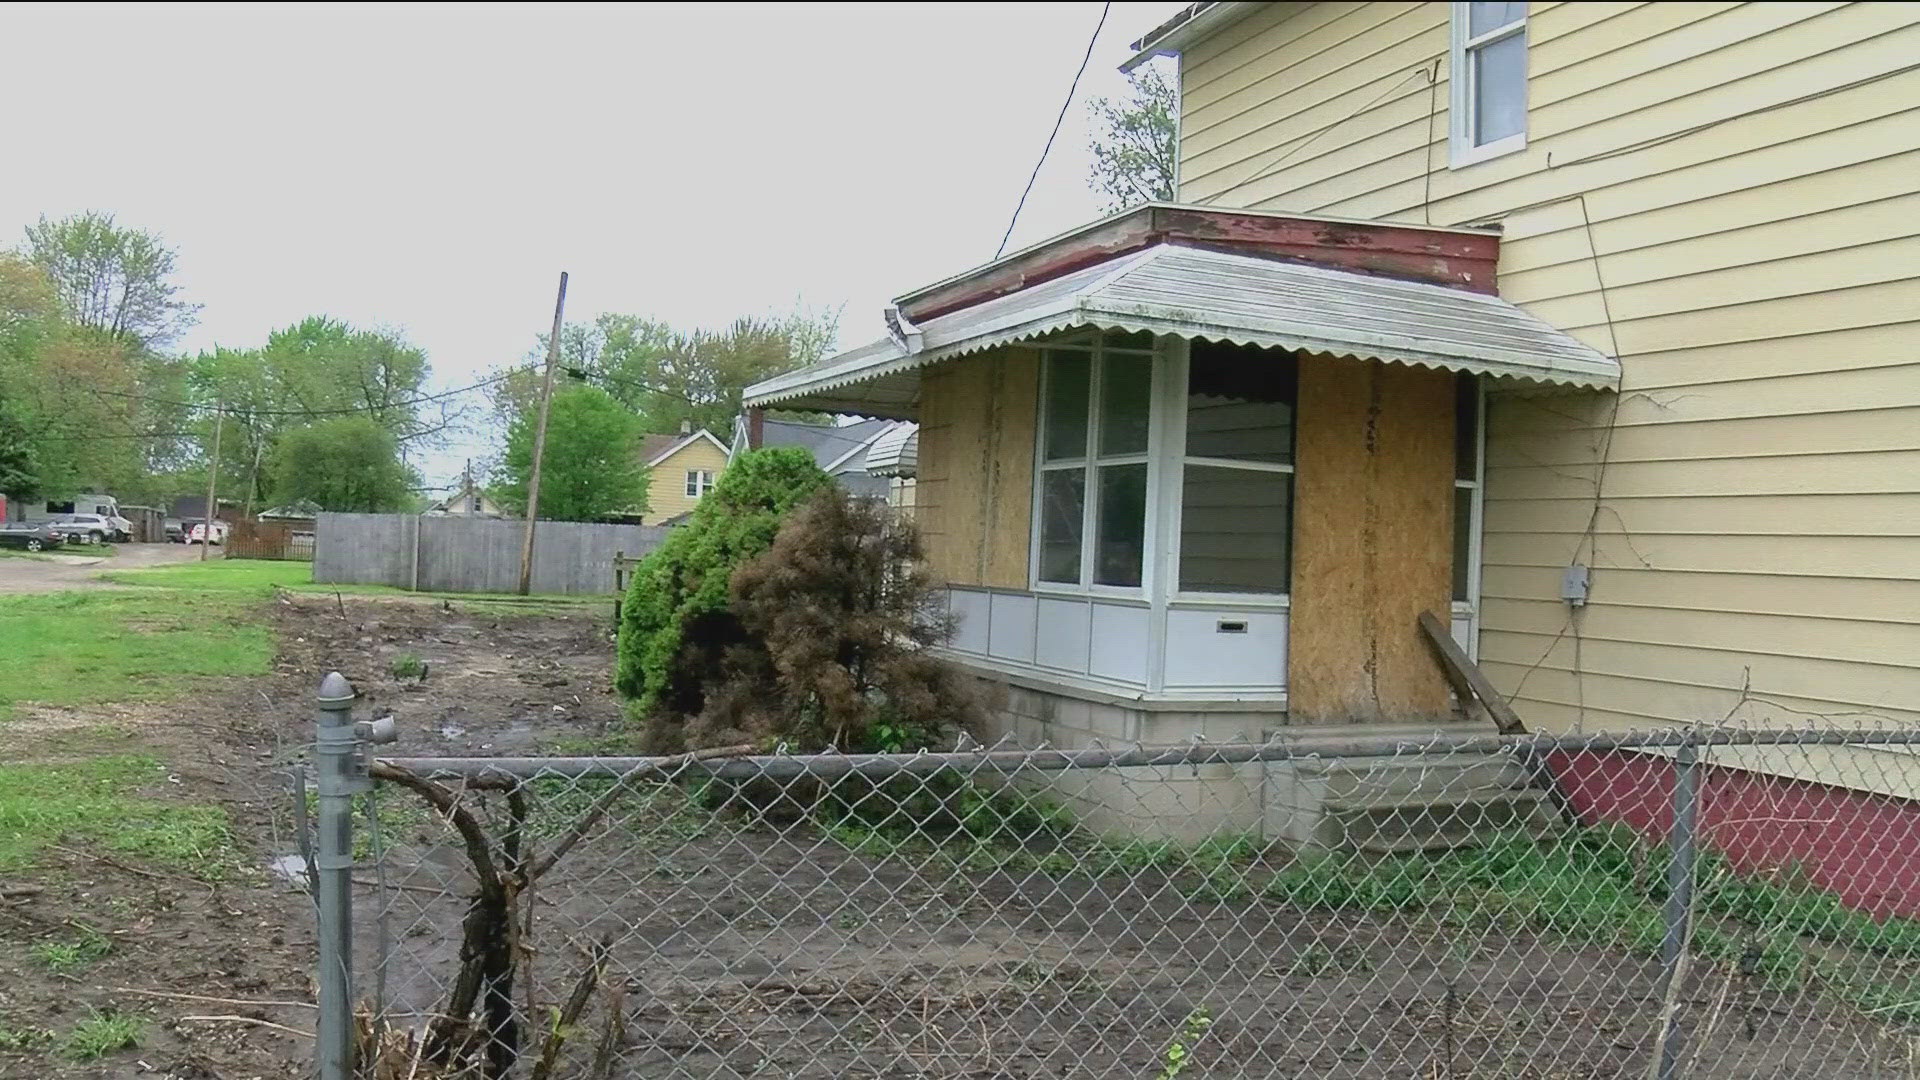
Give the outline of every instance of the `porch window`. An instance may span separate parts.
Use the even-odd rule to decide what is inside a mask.
[[[1154,365],[1150,337],[1108,333],[1083,345],[1064,345],[1048,349],[1043,388],[1036,577],[1042,583],[1075,587],[1139,590],[1145,557],[1148,446]]]
[[[1527,3],[1455,2],[1453,8],[1450,60],[1451,102],[1450,165],[1460,167],[1526,147],[1527,94]]]
[[[1275,350],[1195,341],[1190,348],[1186,380],[1185,437],[1179,527],[1178,588],[1183,592],[1285,594],[1289,587],[1294,417],[1298,371],[1293,357]]]

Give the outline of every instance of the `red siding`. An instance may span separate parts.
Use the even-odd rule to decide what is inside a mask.
[[[1739,873],[1765,877],[1794,867],[1817,887],[1835,894],[1849,907],[1881,917],[1920,917],[1920,802],[1724,767],[1701,767],[1701,849],[1723,855]],[[1573,810],[1588,824],[1624,823],[1654,842],[1665,844],[1672,817],[1673,761],[1647,753],[1584,751],[1553,756],[1549,762]]]

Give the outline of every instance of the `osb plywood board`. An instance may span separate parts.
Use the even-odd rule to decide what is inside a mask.
[[[1416,623],[1422,610],[1446,614],[1451,588],[1453,433],[1453,377],[1449,372],[1314,356],[1299,364],[1292,602],[1289,623],[1289,714],[1295,723],[1436,719],[1449,715],[1448,683]]]
[[[950,583],[1019,589],[1027,586],[1038,365],[1037,351],[1011,347],[937,366],[922,375],[918,516],[931,567]]]

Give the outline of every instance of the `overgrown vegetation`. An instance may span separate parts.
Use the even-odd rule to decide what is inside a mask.
[[[917,531],[877,501],[852,497],[836,487],[821,490],[794,511],[766,552],[742,564],[732,575],[730,607],[745,636],[728,650],[723,681],[707,689],[705,709],[686,725],[690,745],[785,744],[800,750],[835,748],[856,752],[897,752],[950,743],[955,730],[975,727],[977,705],[950,666],[927,651],[950,638],[953,625],[927,569]]]
[[[878,501],[854,498],[829,483],[803,451],[782,448],[737,459],[693,518],[637,570],[621,633],[619,683],[645,725],[643,744],[651,753],[746,743],[805,751],[895,752],[934,746],[973,724],[978,707],[955,673],[928,650],[952,634],[914,528]]]
[[[748,451],[736,457],[682,527],[675,529],[636,569],[622,612],[615,683],[644,725],[648,747],[670,751],[684,746],[683,720],[705,711],[707,688],[723,680],[727,653],[745,634],[729,605],[729,586],[734,569],[771,547],[787,512],[832,482],[804,449],[785,447]]]

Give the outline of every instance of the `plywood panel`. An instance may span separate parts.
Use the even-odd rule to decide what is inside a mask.
[[[1294,529],[1294,580],[1289,625],[1289,714],[1298,723],[1441,718],[1448,714],[1447,682],[1416,624],[1422,611],[1446,612],[1450,597],[1453,416],[1452,376],[1446,372],[1314,356],[1300,365]]]
[[[931,568],[950,583],[1008,588],[1027,586],[1034,426],[1037,391],[1037,357],[1032,349],[1003,349],[936,366],[922,374],[920,456],[916,511]]]

